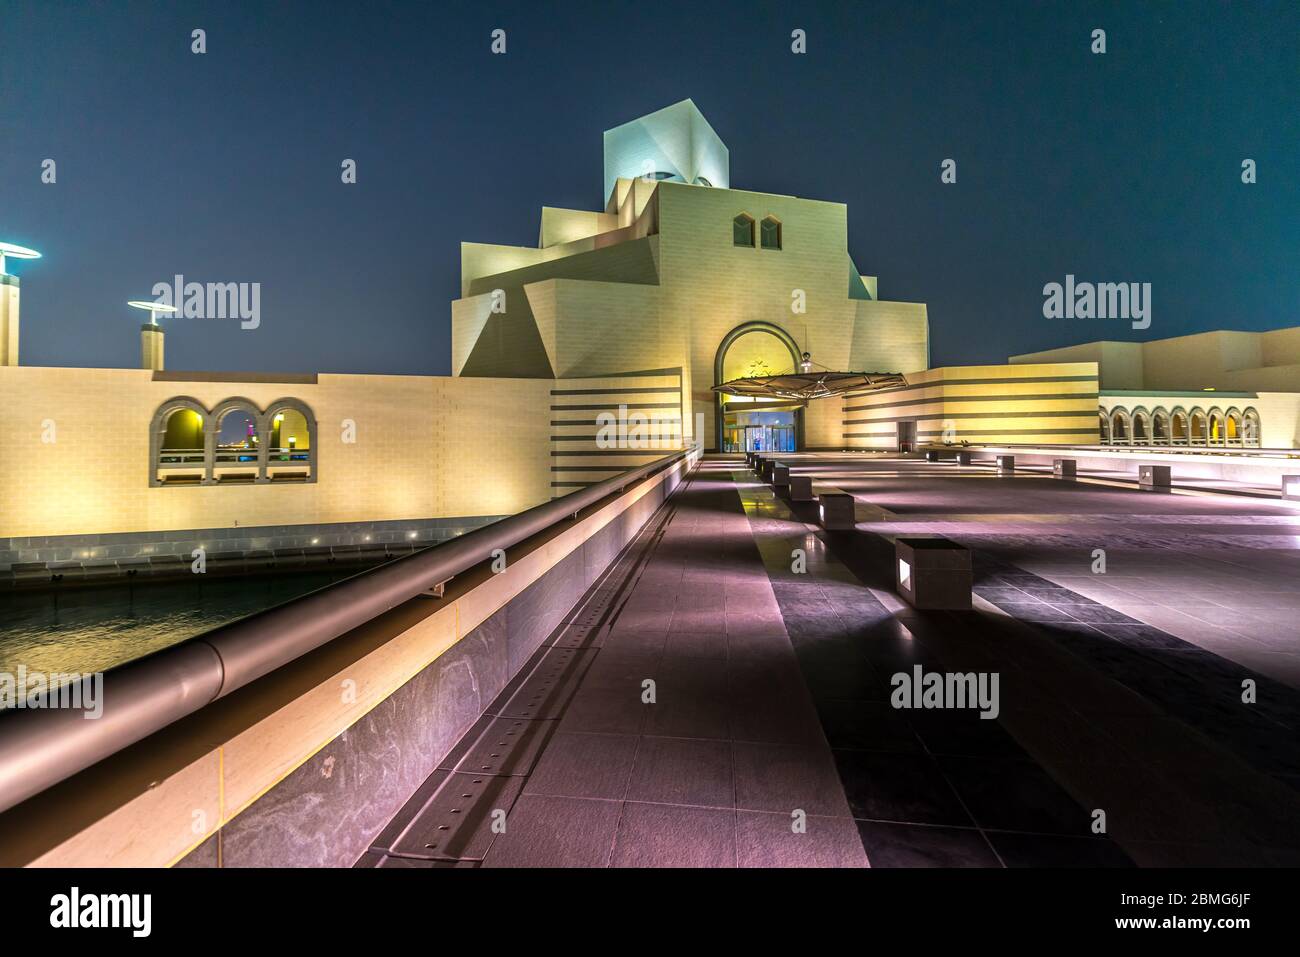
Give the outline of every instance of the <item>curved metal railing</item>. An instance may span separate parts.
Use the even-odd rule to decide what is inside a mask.
[[[240,688],[490,558],[494,550],[509,548],[623,489],[668,468],[694,453],[689,448],[418,552],[215,629],[104,673],[102,715],[90,721],[80,709],[16,710],[0,713],[0,812],[7,809]]]

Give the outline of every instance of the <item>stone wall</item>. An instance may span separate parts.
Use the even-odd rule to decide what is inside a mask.
[[[333,375],[281,376],[170,372],[155,374],[148,370],[0,367],[0,538],[27,538],[245,527],[276,527],[421,520],[515,513],[550,498],[548,426],[550,381],[408,376]],[[312,410],[317,424],[316,481],[311,483],[229,484],[150,488],[150,424],[158,406],[177,396],[190,396],[208,410],[229,398],[242,397],[261,410],[284,397],[297,398]]]

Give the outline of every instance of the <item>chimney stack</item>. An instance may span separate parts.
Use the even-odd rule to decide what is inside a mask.
[[[164,334],[161,326],[151,323],[146,323],[141,326],[141,368],[161,372],[164,368]]]
[[[0,273],[0,366],[18,366],[20,293],[18,277]]]
[[[150,321],[141,325],[141,368],[161,372],[164,368],[164,334],[157,322],[158,315],[176,313],[175,307],[162,303],[140,300],[134,300],[127,303],[131,307],[150,312]]]

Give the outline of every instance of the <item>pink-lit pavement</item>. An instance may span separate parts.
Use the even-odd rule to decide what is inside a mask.
[[[737,458],[709,457],[386,830],[362,863],[378,866],[986,866],[1279,865],[1300,863],[1300,698],[1292,686],[1295,653],[1296,513],[1260,501],[1162,495],[1027,476],[1006,478],[913,461],[791,455],[791,469],[857,496],[859,529],[829,534],[815,525],[815,507],[788,501],[761,485]],[[976,606],[971,612],[916,612],[893,595],[891,536],[906,532],[952,536],[974,550]],[[988,721],[971,709],[903,710],[891,705],[892,678],[919,665],[926,671],[997,673],[1001,685],[998,717]],[[1096,547],[1107,551],[1106,575],[1091,573]],[[1257,702],[1241,700],[1245,679],[1256,682]],[[1237,613],[1222,630],[1212,608]],[[1164,619],[1160,607],[1200,624]]]
[[[1226,494],[1141,492],[1131,487],[1058,480],[1040,473],[1001,477],[988,468],[964,468],[948,463],[862,457],[847,467],[831,456],[806,456],[796,470],[855,494],[873,520],[867,527],[879,535],[940,535],[952,538],[1189,643],[1300,689],[1300,503]],[[1017,616],[1039,621],[1064,620],[1021,594],[994,590],[985,593]],[[1097,548],[1105,552],[1104,572],[1094,571]]]

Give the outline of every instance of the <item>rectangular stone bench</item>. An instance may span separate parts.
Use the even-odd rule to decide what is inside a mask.
[[[789,467],[785,463],[773,462],[771,483],[774,488],[781,488],[788,487],[790,483]]]
[[[997,471],[1001,473],[1013,473],[1015,470],[1015,456],[1004,454],[996,456]]]
[[[973,453],[966,451],[960,451],[955,454],[955,462],[960,466],[967,466],[972,464]]]
[[[1073,459],[1058,458],[1053,460],[1053,473],[1055,477],[1066,479],[1073,479],[1077,477],[1077,460]]]
[[[1146,490],[1167,490],[1172,488],[1171,467],[1164,465],[1144,465],[1139,465],[1139,488]]]
[[[853,530],[856,526],[854,500],[852,495],[837,489],[827,489],[818,494],[817,499],[819,506],[819,517],[822,527],[829,530]]]
[[[945,538],[898,538],[896,542],[896,590],[901,597],[915,608],[926,610],[967,610],[971,609],[972,573],[971,555],[968,549]]]
[[[814,500],[811,477],[807,475],[791,475],[789,479],[789,496],[792,501],[806,502]]]

